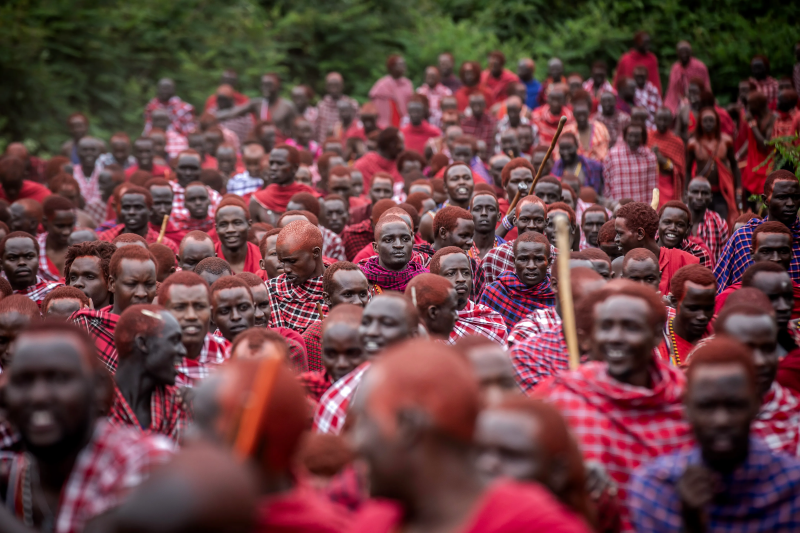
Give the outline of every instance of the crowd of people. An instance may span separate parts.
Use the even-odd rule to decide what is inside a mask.
[[[94,138],[86,115],[70,114],[63,153],[44,160],[16,141],[5,147],[0,173],[0,532],[470,532],[797,532],[800,524],[800,183],[792,171],[775,167],[769,139],[797,137],[799,129],[800,42],[794,71],[776,80],[765,55],[753,57],[735,103],[723,108],[712,93],[707,67],[682,40],[664,90],[648,34],[639,32],[612,72],[604,62],[593,62],[589,80],[567,72],[560,58],[548,60],[546,81],[535,80],[535,61],[522,57],[512,73],[502,52],[489,53],[485,66],[442,53],[415,90],[402,56],[392,55],[363,105],[346,94],[343,76],[328,72],[322,98],[302,84],[284,92],[278,74],[263,74],[258,98],[239,93],[237,72],[225,71],[218,89],[198,108],[180,98],[174,81],[163,78],[145,109],[142,135]]]

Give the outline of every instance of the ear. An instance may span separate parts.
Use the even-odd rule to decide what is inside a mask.
[[[640,240],[644,240],[646,237],[646,235],[643,228],[638,228],[636,232],[637,239]]]
[[[556,494],[562,493],[568,482],[569,474],[569,468],[563,457],[551,457],[549,463],[549,480],[548,487]]]
[[[374,241],[371,243],[372,245],[373,250],[377,255],[378,251],[378,246],[377,242]]]
[[[331,303],[330,296],[327,292],[323,291],[323,300],[325,304],[329,306],[329,308],[331,307]]]
[[[321,253],[321,249],[320,247],[316,247],[312,250],[312,254],[315,259],[321,258],[322,257]]]
[[[261,269],[262,270],[266,271],[264,259],[260,259],[259,262],[259,266]]]
[[[142,335],[136,335],[134,338],[134,345],[140,352],[145,354],[149,353],[149,348],[147,344],[146,338]]]
[[[171,273],[169,274],[172,274],[176,272],[177,270],[175,266],[173,266],[174,267],[171,267],[169,272]]]
[[[437,306],[429,306],[427,310],[427,314],[428,318],[432,321],[434,321],[438,318],[439,310]]]
[[[107,282],[107,286],[108,292],[113,293],[115,292],[115,279],[113,275],[109,274],[109,276]]]
[[[422,410],[415,408],[405,408],[398,411],[396,417],[398,442],[407,449],[416,448],[420,442],[426,429],[430,426],[430,417]]]

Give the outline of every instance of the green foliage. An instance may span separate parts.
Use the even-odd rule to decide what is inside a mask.
[[[773,148],[773,152],[760,164],[754,169],[757,170],[772,163],[772,168],[792,170],[796,175],[800,174],[800,133],[793,136],[787,136],[774,138],[765,143]]]
[[[166,75],[176,80],[179,95],[201,111],[206,97],[214,91],[223,68],[234,68],[240,73],[240,91],[257,96],[259,74],[275,70],[285,79],[285,94],[291,84],[307,83],[319,94],[324,90],[324,74],[332,69],[344,74],[347,92],[364,101],[373,82],[385,73],[385,58],[392,53],[404,53],[414,85],[421,83],[425,65],[434,64],[440,51],[453,51],[458,62],[472,58],[484,63],[488,52],[498,48],[506,54],[511,69],[520,57],[532,57],[538,63],[537,77],[544,78],[546,60],[556,55],[564,60],[567,71],[587,75],[592,61],[603,58],[613,68],[619,56],[630,47],[633,33],[641,29],[651,32],[664,83],[675,56],[676,40],[690,39],[698,56],[708,64],[714,89],[723,104],[734,97],[738,81],[748,75],[750,58],[759,52],[768,55],[775,77],[791,73],[800,3],[771,0],[571,0],[191,0],[8,0],[0,4],[0,148],[12,140],[22,140],[42,154],[53,154],[66,137],[65,119],[73,110],[89,114],[92,133],[106,138],[119,129],[135,136],[141,132],[141,108],[154,95],[156,80]]]

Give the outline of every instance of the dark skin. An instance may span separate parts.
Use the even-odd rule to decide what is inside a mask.
[[[75,298],[58,298],[50,301],[47,308],[43,313],[48,318],[56,318],[66,320],[75,312],[83,308],[83,305],[81,301]]]
[[[688,235],[690,228],[689,216],[684,210],[674,207],[668,207],[664,209],[659,221],[659,244],[667,248],[679,248],[683,241]]]
[[[149,228],[148,223],[149,221],[150,209],[143,194],[127,193],[122,196],[120,203],[120,208],[119,219],[125,226],[122,233],[133,233],[146,238]]]
[[[436,250],[449,246],[455,246],[467,251],[472,247],[475,228],[475,224],[473,219],[457,219],[455,228],[450,231],[443,227],[439,229],[439,233],[435,237],[433,248]]]
[[[218,290],[212,294],[212,319],[214,323],[220,330],[222,334],[228,341],[232,342],[236,335],[249,328],[254,326],[255,312],[253,299],[249,289],[242,287],[234,287],[226,289]]]
[[[506,351],[500,345],[494,346],[482,345],[484,346],[475,346],[468,350],[466,354],[469,359],[479,383],[481,393],[484,399],[484,404],[490,406],[498,403],[506,394],[519,394],[521,391],[516,381],[514,368]]]
[[[653,253],[658,258],[660,254],[660,246],[654,238],[646,234],[643,228],[630,228],[627,223],[626,219],[617,217],[615,220],[615,229],[617,234],[615,239],[615,243],[621,250],[625,254],[633,249],[642,247],[647,249]]]
[[[17,231],[23,231],[32,235],[37,235],[38,233],[37,229],[39,225],[40,221],[31,211],[22,204],[18,203],[14,203],[9,207],[9,212],[11,216],[8,222],[9,228],[12,232]]]
[[[269,291],[263,283],[256,286],[250,286],[249,288],[254,304],[254,327],[267,328],[271,317],[271,310],[269,302]]]
[[[368,358],[372,358],[384,349],[392,345],[417,335],[417,329],[408,317],[407,309],[412,304],[403,298],[382,295],[374,297],[365,308],[359,330],[359,335],[364,346]]]
[[[216,212],[216,227],[224,258],[228,262],[235,273],[242,273],[248,253],[247,234],[251,225],[248,214],[243,208],[236,206],[225,206]]]
[[[65,283],[80,290],[88,297],[93,304],[95,309],[101,309],[111,305],[111,294],[108,289],[108,281],[104,276],[100,262],[100,258],[93,256],[83,256],[75,258],[71,266],[69,276]]]
[[[393,194],[393,182],[386,178],[379,177],[373,179],[369,192],[369,195],[373,205],[378,201],[382,199],[390,199]]]
[[[324,202],[326,227],[338,235],[340,235],[349,221],[349,210],[344,202],[340,200],[329,200]]]
[[[403,222],[398,221],[384,224],[381,229],[378,241],[373,243],[373,249],[378,254],[380,266],[388,270],[397,271],[401,271],[407,267],[412,255],[414,239],[408,226]]]
[[[468,166],[471,161],[474,157],[471,145],[467,144],[455,144],[451,151],[452,158],[454,162],[460,162],[465,164]]]
[[[215,256],[214,242],[210,239],[202,240],[196,240],[191,238],[185,240],[180,247],[178,259],[179,265],[182,270],[193,271],[197,264],[202,260],[206,258]]]
[[[788,352],[798,347],[786,329],[791,316],[794,303],[794,295],[792,281],[788,274],[784,272],[760,272],[753,279],[752,286],[760,290],[769,298],[775,312],[775,319],[779,330],[778,337],[779,345]]]
[[[154,144],[152,140],[148,139],[139,139],[134,144],[133,154],[137,161],[138,168],[143,170],[152,171],[153,167],[154,149]]]
[[[547,270],[550,260],[550,251],[549,246],[541,243],[531,242],[517,242],[516,246],[514,263],[516,275],[522,283],[528,287],[532,287],[544,281],[547,275]]]
[[[707,179],[693,179],[688,186],[686,195],[687,205],[692,213],[692,222],[691,234],[696,235],[698,230],[704,219],[706,210],[710,207],[713,200],[713,194],[711,186]]]
[[[776,180],[773,184],[772,192],[768,195],[761,195],[768,207],[769,219],[781,222],[788,227],[792,226],[797,218],[797,212],[800,207],[800,183],[796,180]]]
[[[130,354],[120,355],[117,369],[114,380],[121,393],[133,411],[142,429],[150,430],[152,416],[152,394],[160,387],[174,385],[177,373],[175,365],[186,355],[186,350],[181,341],[181,328],[176,319],[169,312],[159,312],[163,322],[162,330],[154,335],[138,335],[134,337],[133,350]]]
[[[201,162],[199,157],[191,154],[185,154],[180,156],[179,157],[175,170],[177,181],[180,186],[185,188],[189,183],[200,180]]]
[[[435,338],[446,339],[453,330],[457,317],[458,297],[455,289],[449,289],[447,296],[439,305],[430,305],[426,308],[420,310],[421,317],[425,324],[430,335]]]
[[[131,305],[152,303],[156,295],[156,285],[157,279],[156,266],[152,260],[143,261],[128,259],[123,259],[120,263],[117,271],[110,274],[108,282],[108,291],[114,294],[114,302],[111,312],[119,315]]]
[[[332,382],[336,382],[354,370],[365,361],[367,356],[359,335],[359,327],[342,320],[331,323],[326,323],[322,337],[322,351],[321,356],[323,365]]]
[[[587,212],[584,214],[583,221],[582,230],[586,238],[588,244],[593,247],[599,247],[597,240],[601,227],[607,221],[604,213],[596,212]]]
[[[534,194],[545,202],[546,206],[556,202],[562,201],[562,190],[560,184],[544,182],[539,181],[534,188]]]
[[[211,306],[207,287],[201,285],[189,286],[175,284],[169,290],[168,300],[160,303],[175,317],[179,324],[182,334],[182,342],[186,350],[186,357],[190,359],[196,359],[200,356],[209,327],[211,316]]]
[[[772,233],[759,233],[756,238],[756,245],[752,255],[754,262],[769,261],[782,265],[788,272],[793,255],[792,246],[792,237],[786,234]]]
[[[324,271],[324,266],[322,262],[321,247],[310,247],[308,244],[299,242],[297,237],[292,237],[281,243],[276,246],[277,256],[279,261],[283,266],[284,273],[287,279],[291,284],[299,286],[303,285],[309,279],[318,277],[322,275]]]
[[[31,319],[28,315],[24,315],[15,311],[0,314],[0,368],[8,369],[13,357],[11,347],[22,329],[30,323]]]
[[[174,196],[171,188],[167,186],[151,186],[150,191],[153,201],[150,211],[150,223],[156,226],[160,227],[163,222],[164,216],[168,217],[171,213]]]
[[[332,278],[333,284],[333,288],[331,293],[323,292],[323,298],[328,307],[332,308],[342,303],[348,303],[362,307],[366,306],[370,299],[369,284],[364,274],[360,271],[339,270],[335,272]]]
[[[709,171],[705,175],[711,183],[715,184],[719,183],[718,171],[715,165],[709,165],[709,161],[698,159],[696,150],[687,144],[686,156],[687,174],[686,178],[687,182],[691,179],[692,167],[696,162],[697,173],[701,173],[702,169],[708,167]],[[734,186],[737,191],[741,188],[741,173],[739,168],[733,143],[729,142],[726,147],[725,154],[725,162],[728,168],[733,173]],[[713,138],[714,131],[717,125],[717,119],[713,114],[705,112],[700,116],[700,127],[703,137],[708,139],[712,142],[723,142],[718,139]]]
[[[489,172],[492,177],[494,185],[497,187],[502,187],[502,172],[503,168],[510,160],[509,156],[500,154],[501,155],[496,155],[490,158],[489,163]]]
[[[631,280],[632,281],[649,285],[654,288],[655,291],[659,291],[659,287],[661,276],[658,264],[651,259],[648,259],[643,261],[631,260],[624,266],[622,274],[622,278]]]
[[[440,266],[439,275],[451,281],[454,286],[457,297],[457,311],[461,311],[467,306],[471,292],[472,286],[472,270],[469,258],[466,254],[458,253],[452,253],[445,256],[440,259]]]
[[[269,154],[269,161],[267,169],[267,174],[269,183],[284,187],[294,183],[298,165],[292,163],[289,159],[289,151],[283,148],[273,148]],[[269,223],[273,225],[277,222],[278,214],[264,208],[252,198],[249,206],[253,220],[263,222]]]
[[[757,386],[759,397],[763,398],[771,387],[776,377],[780,360],[778,351],[777,338],[777,327],[771,316],[764,314],[756,316],[742,314],[730,316],[724,325],[723,330],[724,334],[729,336],[748,346],[752,352],[757,374]]]
[[[267,272],[269,278],[272,279],[283,273],[283,266],[278,259],[277,252],[277,235],[272,235],[266,239],[266,255],[261,257],[260,266],[261,269]]]
[[[482,260],[495,245],[495,229],[498,223],[499,211],[498,202],[494,197],[484,194],[478,194],[473,197],[471,204],[471,212],[473,216],[474,228],[473,241],[479,252]]]
[[[676,316],[673,323],[675,333],[682,338],[691,343],[699,341],[702,336],[707,333],[710,322],[714,315],[714,310],[716,290],[714,286],[703,286],[687,281],[685,285],[685,293],[682,300],[676,304]]]
[[[567,219],[567,223],[569,230],[569,243],[570,249],[574,250],[577,243],[578,245],[577,232],[577,226],[572,224],[569,220],[569,216],[565,211],[553,210],[547,214],[547,224],[545,230],[545,234],[551,242],[556,242],[556,219],[559,217],[564,217]]]
[[[518,236],[530,231],[535,231],[544,234],[547,223],[546,213],[542,206],[538,203],[530,202],[526,202],[519,207],[519,216],[516,221]]]
[[[353,186],[351,178],[345,175],[341,176],[333,175],[329,176],[328,187],[331,194],[336,194],[342,197],[349,204],[350,197],[353,196]]]
[[[569,173],[578,176],[581,181],[585,180],[586,174],[585,169],[582,164],[580,169],[577,168],[581,162],[578,158],[578,145],[572,137],[567,136],[561,138],[559,141],[559,153],[563,162],[564,173]],[[553,202],[544,201],[549,204]],[[551,184],[542,184],[546,186]]]
[[[205,186],[195,185],[186,188],[184,196],[184,204],[189,213],[191,218],[197,220],[205,220],[208,216],[208,212],[210,204],[210,199],[208,190]]]
[[[35,244],[32,238],[22,237],[16,237],[6,241],[4,253],[2,255],[2,268],[9,282],[14,290],[23,290],[30,286],[35,285],[39,267],[39,262],[38,243]]]
[[[67,249],[69,245],[69,237],[75,228],[76,218],[74,211],[64,210],[59,210],[54,213],[53,217],[45,220],[48,235],[46,241],[46,250],[47,256],[56,266],[60,275],[63,275]]]

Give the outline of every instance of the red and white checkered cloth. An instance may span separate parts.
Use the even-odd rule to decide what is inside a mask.
[[[515,371],[517,383],[524,392],[529,393],[543,380],[569,370],[569,357],[562,323],[553,328],[514,346],[511,350],[511,358]]]
[[[650,149],[644,146],[639,147],[636,152],[632,151],[626,142],[621,140],[610,151],[603,163],[604,189],[604,197],[617,200],[631,197],[634,201],[650,203],[653,190],[658,186],[658,169],[656,156]]]
[[[46,280],[37,275],[36,280],[36,284],[28,287],[22,290],[14,290],[13,294],[20,294],[26,296],[37,304],[41,310],[41,305],[47,294],[57,287],[65,285],[62,283]]]
[[[339,120],[339,114],[337,106],[338,102],[329,95],[325,95],[317,104],[318,115],[316,125],[317,141],[323,143],[325,139],[329,134],[333,134],[334,127]],[[359,105],[357,101],[347,96],[342,95],[340,98],[351,103],[352,107],[357,113],[359,109]]]
[[[148,431],[144,431],[134,411],[119,389],[115,385],[114,396],[114,402],[108,416],[108,420],[112,425],[132,427],[139,432],[144,432],[148,434],[159,434],[170,438],[177,443],[183,436],[189,422],[189,417],[177,387],[171,386],[159,386],[154,389],[151,396],[151,419]]]
[[[657,88],[650,81],[646,81],[645,87],[641,89],[637,86],[634,97],[634,106],[641,107],[648,109],[648,117],[647,124],[648,128],[654,128],[654,120],[656,111],[662,106],[662,98]]]
[[[343,243],[339,235],[321,225],[317,227],[321,231],[323,239],[322,256],[341,261],[345,261],[347,260]]]
[[[528,315],[513,328],[509,335],[507,343],[510,347],[521,343],[561,324],[561,319],[556,312],[554,306],[541,309],[536,309]]]
[[[170,185],[173,191],[173,199],[172,210],[170,216],[170,220],[179,230],[188,231],[199,229],[198,225],[201,225],[209,220],[213,221],[216,209],[221,200],[221,195],[210,187],[206,187],[209,194],[210,204],[208,210],[208,218],[202,221],[196,221],[192,219],[190,214],[184,203],[185,197],[185,189],[175,181],[169,181]]]
[[[101,193],[99,186],[99,175],[102,169],[101,165],[95,165],[92,174],[88,178],[84,175],[82,167],[79,163],[73,166],[73,176],[79,185],[81,195],[87,205],[97,202],[102,202]],[[105,215],[105,210],[100,219],[96,222],[102,222]]]
[[[327,313],[328,307],[323,298],[323,287],[322,276],[309,279],[301,286],[292,285],[282,273],[281,275],[268,281],[267,286],[269,293],[271,311],[270,328],[286,327],[302,334],[313,322],[320,319],[316,304],[321,304],[323,313]]]
[[[145,124],[144,135],[147,135],[152,127],[151,116],[152,112],[157,109],[165,109],[169,114],[171,121],[170,129],[174,129],[183,135],[187,135],[195,131],[194,112],[194,107],[177,96],[173,96],[168,100],[167,104],[163,104],[156,98],[151,99],[146,106],[144,112]]]
[[[193,387],[198,385],[201,380],[209,376],[220,365],[224,364],[231,356],[231,343],[223,337],[208,333],[205,338],[204,345],[200,354],[197,359],[190,359],[185,357],[175,366],[178,373],[176,377],[176,387]]]
[[[466,307],[462,310],[458,311],[458,316],[453,329],[447,341],[447,344],[454,345],[460,338],[470,335],[477,335],[485,337],[501,345],[505,345],[508,335],[504,319],[499,313],[486,306],[468,301]]]
[[[438,83],[435,87],[431,88],[427,84],[423,84],[416,89],[416,93],[426,96],[428,98],[430,114],[428,120],[430,124],[437,127],[441,127],[441,119],[442,115],[441,106],[441,102],[442,98],[454,95],[451,89],[440,83]]]
[[[594,81],[591,77],[583,83],[583,89],[590,93],[590,94],[594,96]],[[612,93],[616,95],[617,93],[615,89],[609,81],[605,80],[603,84],[599,93],[600,94],[607,91]]]
[[[370,364],[368,360],[332,385],[321,397],[313,420],[313,430],[318,433],[340,434],[344,425],[347,411],[357,388]]]
[[[38,273],[40,277],[48,281],[58,282],[62,279],[58,272],[51,269],[50,261],[48,260],[46,250],[46,240],[49,233],[45,232],[38,235],[37,239],[39,246],[39,269]]]
[[[752,434],[762,439],[772,451],[791,455],[796,457],[800,451],[800,397],[794,392],[775,381],[763,399],[762,407],[751,426]]]
[[[754,78],[749,78],[756,86],[758,91],[762,92],[767,97],[769,109],[775,110],[777,102],[779,90],[779,84],[777,80],[771,76],[767,76],[764,80],[757,80]]]
[[[514,241],[510,241],[495,247],[487,253],[481,264],[481,268],[483,268],[485,277],[484,283],[484,287],[496,280],[504,271],[515,272],[513,246]],[[557,257],[557,251],[552,244],[550,247],[550,266]]]
[[[179,153],[189,148],[188,142],[187,138],[176,131],[168,130],[165,135],[166,138],[165,151],[168,155],[170,159],[176,158]]]
[[[696,237],[705,243],[711,253],[714,264],[718,260],[720,252],[727,241],[729,236],[729,229],[726,221],[717,213],[710,209],[706,209],[702,222],[698,225]]]

